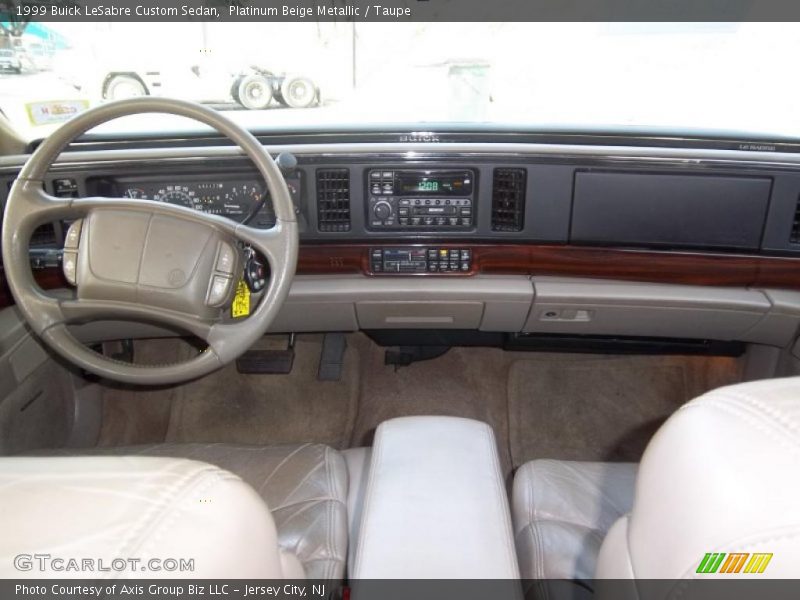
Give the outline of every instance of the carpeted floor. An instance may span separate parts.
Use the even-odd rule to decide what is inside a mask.
[[[431,414],[469,417],[488,422],[494,429],[506,473],[533,458],[545,457],[584,460],[637,460],[654,430],[682,403],[707,390],[741,380],[741,361],[733,358],[648,356],[610,356],[506,352],[490,348],[455,348],[440,357],[398,369],[384,365],[384,351],[362,334],[349,335],[342,381],[321,382],[316,379],[322,336],[298,335],[294,368],[290,375],[239,375],[233,366],[181,387],[144,391],[110,388],[105,393],[105,416],[100,446],[143,443],[216,441],[263,444],[299,442],[323,442],[338,448],[370,445],[377,424],[395,416]],[[137,358],[144,361],[186,355],[190,350],[174,341],[137,343]]]
[[[289,375],[242,375],[231,365],[205,378],[180,386],[149,390],[119,386],[108,388],[104,394],[104,419],[99,446],[109,446],[164,442],[232,442],[258,444],[272,444],[313,441],[341,448],[348,446],[358,398],[359,360],[356,348],[346,350],[342,380],[338,382],[321,382],[316,379],[322,336],[304,336],[296,342],[293,370]],[[174,360],[188,358],[194,350],[186,344],[172,340],[137,342],[136,362],[155,362],[166,354]],[[274,340],[277,344],[286,342],[284,338]]]
[[[511,453],[515,467],[534,458],[553,458],[596,461],[638,461],[647,443],[666,418],[682,404],[709,389],[740,380],[739,364],[735,359],[682,356],[636,356],[602,357],[587,355],[545,355],[540,358],[517,359],[511,366],[508,385]]]

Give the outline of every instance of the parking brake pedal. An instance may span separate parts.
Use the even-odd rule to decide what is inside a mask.
[[[341,333],[329,333],[324,335],[317,379],[320,381],[337,381],[341,380],[344,356],[347,345],[345,335]]]
[[[289,334],[287,348],[269,348],[271,340],[265,337],[258,341],[254,346],[239,357],[236,361],[237,371],[242,374],[288,374],[292,372],[294,357],[294,346],[295,338],[294,334]]]

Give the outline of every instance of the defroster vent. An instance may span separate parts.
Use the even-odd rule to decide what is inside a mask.
[[[526,170],[522,168],[495,168],[493,175],[491,227],[493,231],[521,231],[524,223],[524,214],[526,187]]]
[[[318,169],[316,174],[318,220],[319,230],[325,232],[345,232],[350,230],[351,226],[350,195],[350,175],[348,169]]]

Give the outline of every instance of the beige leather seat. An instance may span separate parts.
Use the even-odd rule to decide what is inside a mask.
[[[569,579],[588,581],[594,577],[597,556],[604,537],[615,521],[631,510],[637,465],[629,463],[602,463],[547,460],[535,460],[524,465],[517,471],[513,485],[512,508],[516,544],[521,573],[523,579]]]
[[[163,485],[182,479],[184,461],[192,478],[193,469],[213,469],[207,477],[241,481],[237,486],[254,489],[258,504],[254,509],[252,499],[244,501],[250,508],[243,511],[234,502],[220,518],[232,519],[231,527],[246,526],[244,522],[253,517],[256,530],[265,513],[273,523],[284,566],[282,572],[293,577],[299,574],[292,566],[294,560],[302,567],[301,573],[309,578],[334,580],[343,578],[347,549],[347,472],[344,460],[338,452],[326,446],[317,444],[273,446],[269,447],[228,444],[193,444],[165,444],[98,449],[83,453],[92,455],[75,457],[76,452],[64,450],[51,453],[62,457],[0,459],[0,475],[6,481],[24,473],[23,467],[17,467],[14,475],[8,475],[8,461],[37,460],[43,469],[56,469],[68,464],[78,470],[85,463],[87,478],[94,467],[113,470],[121,465],[137,467],[147,457],[166,457],[190,460],[168,463],[178,465],[176,474],[167,478]],[[250,551],[253,542],[246,537],[231,539],[217,550],[220,554]],[[139,485],[158,493],[159,480],[152,480],[148,476],[140,481],[133,479],[129,483],[134,486]],[[192,539],[204,545],[207,526],[201,520]],[[56,494],[45,491],[42,497],[51,505],[57,505]],[[97,463],[102,457],[127,463]],[[75,514],[85,514],[88,510],[80,505],[75,508]],[[28,517],[19,515],[19,521],[23,526]],[[102,483],[104,475],[98,475],[96,479]],[[31,522],[30,527],[36,531],[37,525]],[[118,488],[113,494],[123,493]]]
[[[650,442],[637,473],[635,465],[537,461],[522,466],[515,477],[512,510],[522,578],[584,580],[580,588],[590,587],[589,578],[620,578],[674,579],[692,577],[707,552],[772,553],[772,558],[762,577],[797,577],[800,560],[800,406],[800,377],[747,383],[715,390],[683,406],[667,421]]]

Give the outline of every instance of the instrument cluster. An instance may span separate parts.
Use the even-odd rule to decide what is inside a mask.
[[[124,184],[120,196],[127,198],[153,200],[183,206],[207,213],[221,215],[237,220],[242,220],[249,214],[264,192],[262,186],[254,181],[208,182],[185,183],[163,182],[150,184],[142,182],[131,184]]]
[[[153,200],[182,206],[211,214],[220,215],[239,222],[243,221],[251,214],[262,197],[266,194],[267,198],[258,214],[260,224],[271,226],[274,222],[274,213],[265,184],[254,179],[209,180],[203,181],[145,181],[140,179],[120,180],[116,181],[116,197]],[[299,180],[287,178],[287,186],[295,203],[299,195]]]

